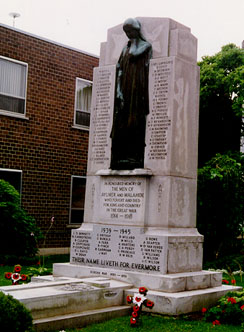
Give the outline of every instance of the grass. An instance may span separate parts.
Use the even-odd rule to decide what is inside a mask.
[[[46,256],[45,259],[45,267],[51,269],[52,269],[53,263],[56,263],[69,262],[69,255],[52,255],[50,256]],[[14,266],[16,264],[17,264],[19,263],[17,262],[14,264],[12,265],[6,265],[0,264],[0,286],[8,286],[12,284],[11,280],[7,280],[5,277],[5,272],[13,272]],[[37,265],[32,265],[26,266],[22,265],[21,274],[27,274],[28,270],[29,267],[33,267],[37,268],[39,266]],[[37,260],[38,262],[38,257]]]
[[[130,326],[130,317],[127,316],[113,319],[105,322],[91,325],[83,328],[77,329],[66,329],[65,332],[105,332],[103,331],[112,332],[128,332],[132,331],[143,332],[208,332],[213,331],[213,327],[215,332],[219,331],[226,332],[241,332],[244,330],[239,326],[227,325],[213,326],[212,323],[207,323],[198,319],[195,319],[190,316],[174,317],[169,317],[151,314],[143,314],[141,318],[141,324],[136,328]]]
[[[129,316],[117,318],[97,324],[90,325],[86,327],[77,329],[66,329],[65,332],[105,332],[103,331],[112,332],[131,332],[136,330],[138,332],[204,332],[213,331],[213,327],[215,332],[219,331],[226,332],[242,332],[244,331],[243,327],[231,325],[226,325],[214,326],[210,323],[201,320],[201,314],[192,314],[175,317],[164,316],[153,314],[142,313],[141,322],[139,326],[135,328],[130,326],[130,318]],[[53,255],[45,257],[45,267],[52,268],[53,263],[62,262],[69,262],[69,255]],[[14,265],[0,265],[0,286],[11,285],[11,281],[4,278],[4,272],[13,272]],[[235,275],[236,285],[244,287],[244,275],[242,279],[239,275]],[[232,277],[224,274],[222,278],[231,282]],[[21,273],[27,273],[28,266],[22,266]],[[39,267],[36,265],[29,265],[33,267]]]

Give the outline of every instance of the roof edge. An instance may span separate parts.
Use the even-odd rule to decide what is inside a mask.
[[[15,31],[40,40],[57,45],[58,46],[65,48],[81,53],[85,55],[91,56],[99,59],[99,56],[82,50],[66,45],[49,39],[44,37],[39,36],[29,32],[24,31],[20,29],[6,25],[7,24],[0,23],[0,27],[3,27],[7,29]]]

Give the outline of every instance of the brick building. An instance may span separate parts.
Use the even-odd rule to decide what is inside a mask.
[[[98,57],[30,34],[4,25],[0,24],[0,168],[0,178],[8,180],[21,192],[21,198],[22,206],[36,219],[37,223],[44,232],[49,228],[51,216],[55,216],[55,222],[46,239],[46,247],[53,248],[69,247],[71,228],[80,226],[83,216],[85,179],[86,173],[89,127],[89,114],[91,95],[93,68],[98,65]]]

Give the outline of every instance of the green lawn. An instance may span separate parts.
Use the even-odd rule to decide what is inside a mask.
[[[202,321],[198,319],[195,319],[190,316],[185,316],[177,318],[172,317],[168,317],[151,314],[143,314],[142,317],[140,326],[135,328],[130,326],[130,316],[122,317],[110,320],[103,323],[96,324],[88,326],[83,328],[77,329],[66,329],[65,332],[79,332],[77,331],[86,332],[128,332],[132,331],[143,332],[206,332],[211,331],[218,332],[216,331],[229,332],[241,332],[244,330],[240,326],[224,325],[217,326],[213,326],[212,323],[207,323]]]

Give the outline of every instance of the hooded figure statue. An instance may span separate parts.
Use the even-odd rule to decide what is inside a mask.
[[[145,133],[146,121],[146,117],[149,112],[148,83],[149,65],[152,54],[152,47],[150,43],[146,41],[141,32],[141,25],[139,21],[135,19],[127,19],[123,25],[123,29],[129,39],[128,43],[123,49],[116,67],[116,80],[114,110],[113,124],[110,137],[112,138],[111,159],[111,163],[110,168],[115,170],[142,168],[144,167]]]

